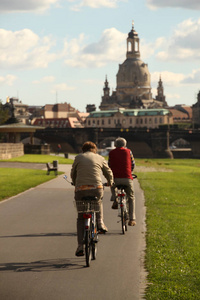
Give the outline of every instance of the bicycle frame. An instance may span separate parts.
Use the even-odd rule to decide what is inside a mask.
[[[89,267],[90,265],[91,259],[95,260],[96,258],[97,250],[98,234],[96,218],[96,211],[98,211],[98,207],[99,205],[95,197],[83,197],[85,198],[81,200],[83,201],[77,201],[76,204],[78,212],[83,214],[84,224],[84,235],[83,242],[85,246],[85,250],[86,266]]]
[[[124,235],[126,230],[127,231],[128,227],[127,229],[128,212],[127,202],[126,198],[126,194],[124,190],[124,186],[123,185],[119,185],[117,186],[118,190],[118,207],[119,215],[121,219],[122,232]]]

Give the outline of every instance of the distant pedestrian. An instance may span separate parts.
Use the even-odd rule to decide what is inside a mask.
[[[59,143],[57,146],[57,154],[59,155],[61,151],[61,145]]]

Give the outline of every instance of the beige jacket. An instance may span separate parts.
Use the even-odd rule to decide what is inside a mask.
[[[90,151],[83,153],[76,156],[74,162],[72,166],[71,173],[72,182],[76,187],[84,185],[95,185],[97,186],[102,184],[102,172],[108,183],[110,185],[114,184],[113,183],[113,174],[106,161],[103,157]]]

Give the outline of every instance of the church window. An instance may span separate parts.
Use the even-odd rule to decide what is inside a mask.
[[[135,43],[135,51],[139,51],[139,45],[137,40]]]
[[[89,119],[88,121],[88,125],[91,125],[91,123]]]
[[[132,50],[132,46],[131,42],[128,42],[128,51],[131,52]]]
[[[140,120],[140,124],[143,124],[143,119],[141,118]]]
[[[98,121],[97,119],[97,125],[101,124],[100,123],[99,119]]]

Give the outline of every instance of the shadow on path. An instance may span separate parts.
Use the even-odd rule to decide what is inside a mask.
[[[81,262],[79,258],[58,258],[60,259],[55,259],[43,260],[32,262],[19,262],[1,263],[0,266],[0,272],[10,271],[17,272],[30,272],[59,271],[63,271],[70,270],[81,269],[84,267],[79,263]]]
[[[2,236],[0,236],[0,238],[21,238],[26,237],[24,238],[31,237],[29,238],[36,237],[58,237],[71,236],[69,237],[74,236],[78,235],[75,233],[39,233],[37,234],[32,234],[18,235]]]

